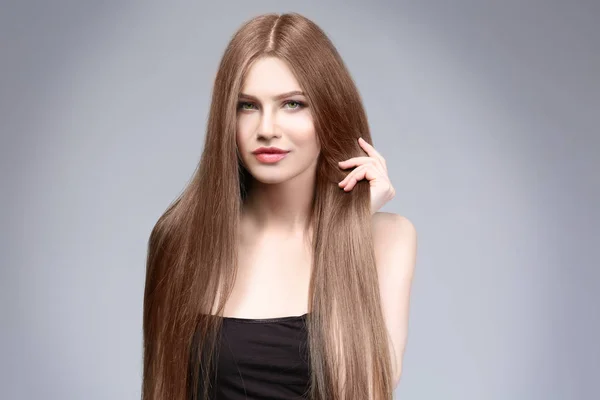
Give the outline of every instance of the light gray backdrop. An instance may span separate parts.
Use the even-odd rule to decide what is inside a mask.
[[[262,12],[297,11],[314,20],[331,36],[356,80],[370,119],[375,146],[386,158],[398,196],[382,210],[403,214],[413,221],[419,233],[419,251],[403,377],[396,394],[399,399],[481,400],[600,399],[599,222],[600,5],[592,1],[418,1],[309,4],[298,2],[103,2],[63,1],[4,1],[0,9],[1,267],[0,399],[135,399],[140,397],[142,301],[147,238],[154,222],[189,180],[201,154],[212,83],[222,53],[233,32],[246,20]]]

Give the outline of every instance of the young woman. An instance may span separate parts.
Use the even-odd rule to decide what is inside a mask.
[[[390,399],[399,380],[407,333],[409,297],[416,255],[416,232],[410,220],[392,213],[376,212],[396,194],[387,175],[385,159],[372,147],[367,119],[356,87],[336,49],[318,26],[298,13],[261,15],[242,25],[225,50],[215,81],[203,154],[193,179],[157,222],[150,236],[144,302],[144,343],[143,400],[307,398],[325,400]]]

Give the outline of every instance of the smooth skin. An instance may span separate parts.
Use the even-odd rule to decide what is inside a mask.
[[[304,226],[310,214],[316,180],[316,168],[320,145],[314,128],[310,105],[294,75],[285,62],[272,56],[255,61],[248,72],[239,96],[236,139],[242,161],[255,180],[242,212],[238,275],[231,295],[225,307],[224,315],[245,318],[265,318],[305,314],[307,310],[312,250],[305,239]],[[373,237],[384,318],[390,339],[394,386],[399,383],[402,369],[402,361],[407,339],[410,291],[416,262],[417,236],[414,225],[406,218],[397,214],[377,211],[396,195],[388,176],[385,159],[366,141],[359,138],[358,142],[367,155],[340,161],[340,169],[355,167],[338,186],[350,195],[357,182],[363,179],[370,180]],[[251,152],[261,146],[273,146],[290,151],[285,158],[273,164],[260,163]]]

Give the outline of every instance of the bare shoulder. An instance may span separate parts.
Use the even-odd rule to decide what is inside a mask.
[[[373,238],[376,255],[378,259],[378,265],[387,270],[390,268],[395,269],[410,269],[414,268],[417,248],[417,232],[415,226],[407,217],[397,214],[385,212],[377,212],[372,217]]]
[[[391,213],[379,212],[372,215],[372,223],[374,246],[378,275],[380,283],[380,292],[384,317],[390,340],[393,380],[394,389],[398,384],[402,373],[404,351],[407,343],[410,296],[416,261],[417,245],[417,235],[415,227],[409,219],[403,216]]]
[[[377,212],[372,217],[372,222],[374,239],[383,240],[391,235],[392,236],[405,240],[416,240],[417,233],[414,224],[406,217],[398,214],[385,212]]]

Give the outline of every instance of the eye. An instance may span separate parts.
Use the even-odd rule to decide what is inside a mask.
[[[255,105],[249,102],[239,102],[238,105],[238,109],[245,110],[252,110],[252,106],[253,108],[254,106]]]
[[[299,101],[290,100],[284,103],[286,105],[291,107],[288,108],[293,109],[297,109],[302,108],[306,105],[305,104]]]

